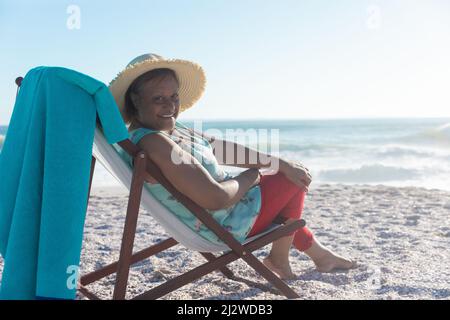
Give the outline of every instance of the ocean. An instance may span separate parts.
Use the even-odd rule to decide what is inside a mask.
[[[311,171],[313,178],[312,187],[325,183],[358,184],[425,187],[424,188],[450,190],[450,119],[351,119],[347,120],[281,120],[205,121],[201,123],[201,129],[216,136],[246,144],[251,147],[278,153],[283,158],[303,163]],[[93,187],[114,186],[120,185],[103,167],[97,166],[93,183]],[[0,151],[7,131],[7,126],[0,126]],[[183,124],[200,129],[199,122],[179,120]],[[229,172],[236,173],[243,169],[225,167]]]

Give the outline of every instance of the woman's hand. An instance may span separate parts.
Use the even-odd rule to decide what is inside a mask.
[[[280,164],[279,169],[287,178],[307,192],[309,191],[309,186],[312,180],[312,177],[308,169],[302,164],[298,162],[286,161],[280,159]]]

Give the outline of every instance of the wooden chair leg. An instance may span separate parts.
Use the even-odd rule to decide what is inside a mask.
[[[168,280],[162,284],[156,287],[133,298],[133,300],[152,300],[157,299],[177,289],[182,287],[187,284],[192,282],[213,271],[221,268],[229,263],[230,263],[240,258],[236,254],[232,252],[227,253],[214,259],[213,261],[204,263],[204,264],[182,274],[174,278]]]
[[[121,247],[117,270],[116,281],[114,288],[113,297],[114,300],[120,299],[121,300],[125,299],[125,298],[130,266],[131,266],[131,259],[133,252],[134,241],[137,223],[144,180],[144,173],[146,162],[144,152],[140,152],[135,158],[133,174],[130,189],[129,199]]]
[[[185,273],[169,280],[158,286],[133,298],[137,300],[150,300],[157,299],[187,284],[192,282],[209,273],[215,270],[219,270],[232,262],[242,258],[245,262],[259,273],[270,283],[283,294],[289,298],[297,298],[300,296],[294,291],[271,271],[264,266],[251,252],[252,252],[270,243],[284,235],[287,235],[305,224],[300,221],[294,221],[267,234],[242,246],[246,254],[241,256],[232,250],[218,257],[214,257],[212,260]],[[253,263],[256,259],[258,263]],[[247,259],[251,256],[254,258]]]
[[[133,254],[131,258],[131,265],[146,259],[158,253],[175,246],[178,242],[172,238],[169,238],[150,247],[144,249]],[[80,280],[81,285],[85,286],[101,279],[116,272],[118,267],[118,260],[105,266],[90,273],[83,275]]]
[[[234,279],[235,277],[233,273],[228,267],[225,266],[219,269],[223,274],[223,275],[229,279]],[[211,253],[203,252],[200,252],[201,255],[211,262],[212,261],[217,258]]]
[[[288,298],[297,298],[299,297],[295,291],[294,291],[282,281],[277,281],[280,280],[275,274],[276,279],[271,277],[270,279],[264,278],[270,283],[274,286]],[[233,272],[227,267],[225,266],[219,269],[222,274],[229,279],[235,280],[237,279]],[[206,258],[210,262],[217,258],[210,253],[200,252],[200,254]],[[255,272],[261,273],[260,266],[258,266]],[[244,282],[246,281],[249,283],[251,282],[246,279],[238,279]],[[264,290],[270,291],[270,288],[264,288]],[[257,283],[253,283],[250,285],[256,286]],[[271,280],[275,279],[276,284]],[[263,263],[260,264],[265,267]],[[273,272],[270,269],[269,272]],[[258,259],[256,260],[260,263]]]

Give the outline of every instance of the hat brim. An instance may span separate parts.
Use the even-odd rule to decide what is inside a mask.
[[[202,67],[195,63],[186,60],[176,59],[165,59],[163,60],[147,60],[140,62],[128,67],[117,75],[109,84],[109,88],[118,106],[124,120],[127,124],[132,120],[124,113],[125,101],[125,95],[130,85],[136,78],[145,73],[154,69],[165,68],[172,69],[177,75],[179,82],[179,87],[180,113],[191,107],[202,95],[205,89],[206,83],[206,77]]]

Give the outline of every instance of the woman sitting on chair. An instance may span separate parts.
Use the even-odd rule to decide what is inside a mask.
[[[265,230],[274,222],[287,222],[300,219],[302,212],[306,193],[311,182],[311,174],[303,165],[258,152],[232,142],[224,141],[198,133],[176,121],[179,113],[192,106],[200,97],[204,90],[206,80],[202,68],[196,64],[185,60],[167,60],[155,54],[145,54],[134,59],[110,84],[110,89],[129,128],[131,141],[147,152],[148,156],[159,168],[164,175],[176,189],[212,214],[214,218],[240,242]],[[270,253],[263,263],[283,279],[296,279],[289,264],[289,250],[292,244],[311,258],[320,272],[329,272],[336,269],[349,269],[355,267],[356,263],[338,255],[319,243],[308,228],[304,227],[292,234],[273,242]],[[146,175],[146,186],[157,199],[191,228],[210,241],[220,241],[215,234],[206,228],[164,188],[151,177]],[[232,176],[221,168],[220,164],[249,168],[236,176]],[[276,174],[262,175],[259,169],[272,166],[276,162],[278,170]],[[235,153],[234,159],[225,155],[227,150],[242,150],[245,154],[244,161]]]

